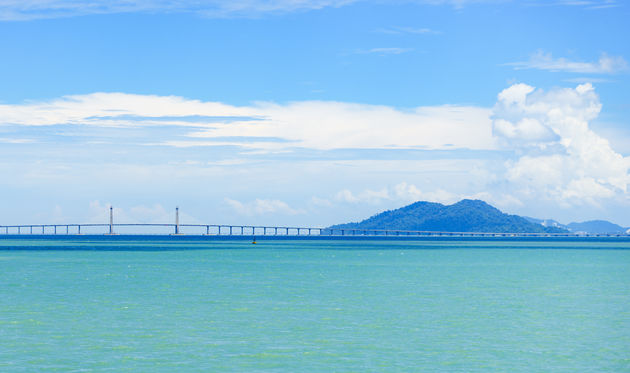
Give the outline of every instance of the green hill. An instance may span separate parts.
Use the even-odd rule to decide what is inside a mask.
[[[469,232],[554,233],[568,232],[564,229],[553,227],[547,227],[531,222],[520,216],[506,214],[481,200],[472,200],[466,199],[451,205],[420,201],[398,209],[385,211],[360,222],[334,225],[328,228],[335,229],[379,229],[433,231]]]

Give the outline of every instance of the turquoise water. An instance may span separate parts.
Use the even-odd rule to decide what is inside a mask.
[[[434,372],[630,372],[630,249],[630,242],[612,242],[322,241],[264,241],[255,246],[243,241],[153,241],[149,238],[132,240],[0,240],[0,248],[71,248],[75,250],[0,251],[0,372],[67,371],[198,372],[317,372],[421,371]],[[86,251],[77,249],[113,248],[138,248],[146,251]]]

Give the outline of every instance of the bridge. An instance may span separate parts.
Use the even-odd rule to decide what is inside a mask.
[[[140,234],[209,236],[240,236],[257,237],[262,236],[307,237],[312,236],[328,237],[415,237],[539,237],[630,237],[630,234],[614,233],[584,234],[580,233],[543,233],[475,232],[457,232],[406,230],[349,228],[333,228],[286,226],[242,225],[207,224],[179,224],[179,211],[177,207],[175,223],[113,223],[113,208],[110,207],[110,216],[109,223],[57,224],[0,225],[0,235],[81,235],[86,234],[95,235]]]

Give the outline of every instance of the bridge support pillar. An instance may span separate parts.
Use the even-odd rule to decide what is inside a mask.
[[[110,215],[109,230],[109,234],[112,235],[113,235],[113,206],[110,206]]]
[[[176,207],[176,211],[175,228],[175,233],[176,235],[180,234],[179,216],[179,209],[180,208]]]

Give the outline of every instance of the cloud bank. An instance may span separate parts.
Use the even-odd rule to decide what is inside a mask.
[[[496,149],[490,118],[490,110],[471,106],[449,106],[421,107],[405,110],[384,106],[325,101],[307,101],[284,104],[260,103],[250,106],[235,106],[214,102],[205,102],[177,97],[135,95],[119,93],[96,93],[91,95],[69,96],[46,102],[11,105],[0,105],[0,123],[22,126],[51,126],[60,124],[80,127],[127,128],[168,126],[195,128],[176,140],[156,142],[152,144],[179,147],[220,146],[227,145],[278,151],[296,148],[305,148],[319,150],[342,149],[400,149],[405,148],[428,149]]]
[[[461,198],[480,198],[501,207],[526,208],[530,206],[564,208],[629,204],[630,159],[615,151],[607,140],[589,127],[603,108],[592,84],[546,91],[525,84],[515,84],[501,91],[493,108],[446,105],[403,109],[386,106],[327,101],[308,101],[284,103],[262,102],[240,106],[177,97],[105,93],[62,97],[52,100],[0,106],[1,156],[0,171],[11,176],[3,182],[16,187],[55,184],[66,189],[69,181],[85,190],[110,181],[118,189],[148,190],[181,188],[203,200],[210,184],[222,207],[243,218],[280,216],[307,219],[313,211],[344,209],[368,214],[383,208],[392,208],[421,199],[451,204]],[[166,216],[167,211],[155,206],[128,211],[131,220],[145,215]]]

